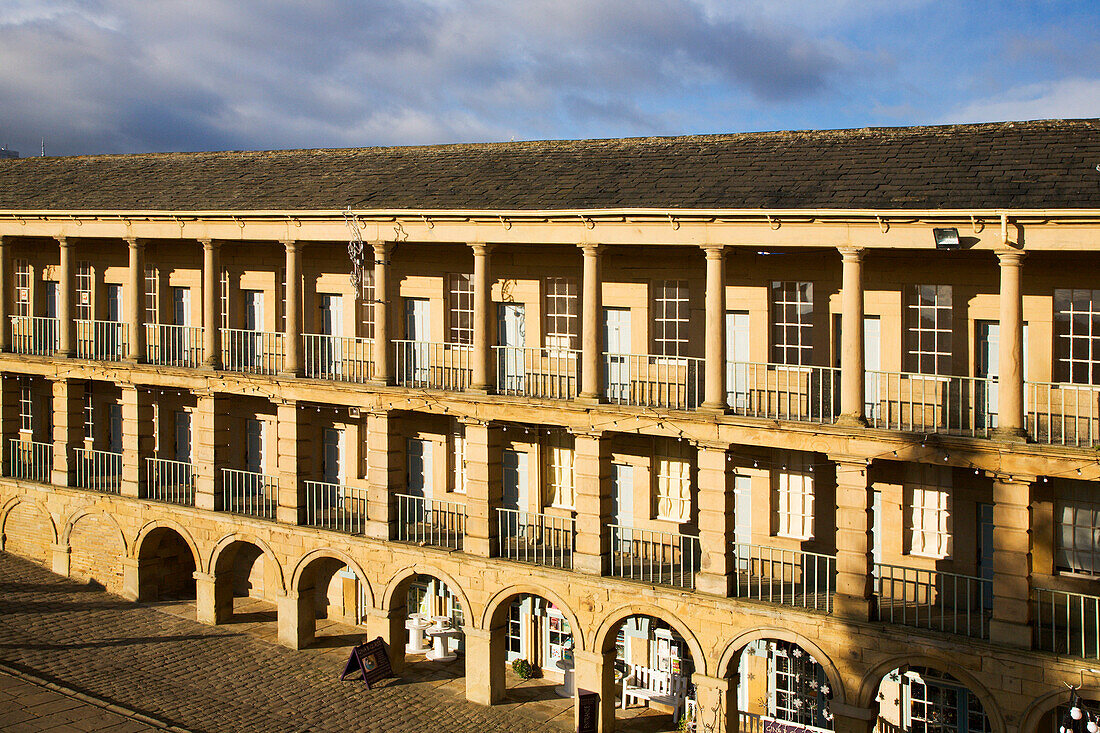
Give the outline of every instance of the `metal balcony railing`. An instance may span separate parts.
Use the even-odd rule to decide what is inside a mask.
[[[77,447],[73,449],[74,461],[74,478],[76,487],[86,489],[115,494],[120,493],[122,476],[122,454],[118,452],[88,449]]]
[[[185,326],[166,324],[146,324],[146,359],[149,364],[195,368],[202,366],[204,327]]]
[[[463,548],[463,542],[466,526],[466,507],[462,503],[430,499],[409,495],[398,494],[395,498],[397,512],[395,530],[395,540],[458,550]]]
[[[580,373],[580,351],[553,348],[493,346],[497,373],[497,392],[503,394],[553,399],[571,399],[577,395]]]
[[[575,537],[575,520],[570,517],[554,516],[541,513],[532,513],[511,509],[497,508],[499,557],[538,565],[571,569]]]
[[[1100,445],[1100,385],[1083,385],[1063,383],[1026,382],[1025,387],[1025,404],[1028,436],[1031,440],[1040,443],[1087,447]]]
[[[303,481],[306,497],[306,525],[331,530],[353,534],[360,534],[364,533],[367,516],[367,492],[365,488],[351,487],[336,483],[317,481]]]
[[[1089,659],[1100,659],[1100,596],[1089,595],[1049,589],[1037,588],[1033,590],[1035,641],[1036,647],[1041,650]]]
[[[316,334],[303,334],[304,375],[310,378],[362,383],[369,381],[373,373],[373,341],[369,339]]]
[[[222,481],[223,511],[251,516],[274,521],[277,514],[279,477],[251,471],[227,468],[222,468]]]
[[[120,361],[127,357],[129,331],[128,323],[96,320],[75,320],[76,358],[103,361]]]
[[[24,316],[11,316],[12,335],[11,344],[11,353],[26,355],[53,355],[59,348],[59,319],[55,318]]]
[[[734,597],[747,598],[828,613],[832,612],[836,578],[836,559],[834,555],[740,543],[734,543],[732,556],[734,587]]]
[[[699,567],[700,549],[698,536],[655,530],[638,529],[615,524],[608,524],[611,540],[611,576],[688,589],[695,589],[695,575]]]
[[[146,498],[188,506],[194,506],[195,484],[195,468],[193,463],[151,457],[146,459],[146,485],[145,492]]]
[[[53,444],[19,439],[9,439],[8,476],[13,478],[51,484],[51,476],[53,464]]]
[[[839,391],[840,370],[833,367],[811,366],[793,366],[770,363],[736,362],[727,362],[727,404],[733,414],[771,419],[818,423],[832,423],[839,413]]]
[[[879,620],[909,626],[934,630],[978,638],[988,638],[992,601],[992,581],[980,577],[879,563],[874,563],[874,586],[877,599]]]
[[[223,329],[221,330],[222,344],[222,365],[225,370],[264,375],[276,375],[283,369],[284,351],[284,334],[280,332],[266,332],[238,329]]]
[[[609,403],[682,410],[696,409],[703,400],[704,360],[696,357],[668,357],[655,355],[614,353],[604,352],[603,357],[603,387],[605,396]]]
[[[867,371],[865,379],[866,417],[870,426],[902,431],[930,433],[945,433],[987,438],[997,423],[996,380],[987,378],[927,375],[899,372]]]
[[[471,347],[464,344],[401,340],[392,341],[395,352],[395,372],[397,385],[406,387],[440,389],[454,391],[466,390],[471,381]]]

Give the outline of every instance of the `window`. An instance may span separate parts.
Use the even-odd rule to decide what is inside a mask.
[[[578,325],[578,302],[577,283],[575,279],[560,277],[548,277],[545,281],[545,311],[546,315],[545,334],[545,346],[549,349],[578,349],[579,330]]]
[[[819,663],[797,645],[778,642],[769,652],[772,673],[771,686],[771,711],[776,719],[831,730],[831,713],[827,713],[828,703],[828,682],[823,669]]]
[[[368,339],[375,339],[375,332],[374,314],[376,297],[374,283],[374,269],[365,269],[362,274],[359,308],[360,315],[359,320],[359,336]]]
[[[84,435],[87,440],[94,440],[94,404],[92,386],[90,382],[85,385],[84,396]]]
[[[448,296],[449,332],[448,341],[453,344],[472,345],[473,341],[473,288],[472,275],[462,274],[451,274],[448,278]]]
[[[279,270],[278,290],[276,301],[277,305],[281,305],[279,310],[280,322],[279,330],[284,333],[286,332],[286,317],[289,306],[287,302],[287,290],[286,271],[284,267]]]
[[[26,317],[31,315],[31,297],[30,293],[31,283],[31,267],[26,259],[19,259],[15,261],[14,272],[15,296],[15,310],[17,316]]]
[[[814,497],[813,476],[806,468],[804,459],[797,459],[788,464],[782,471],[774,472],[776,484],[777,504],[777,535],[796,539],[807,540],[813,537]]]
[[[75,320],[92,320],[93,316],[92,303],[92,270],[89,262],[83,261],[78,263],[75,275],[76,306],[75,315]]]
[[[661,356],[688,356],[689,311],[687,282],[682,280],[662,280],[654,286],[653,320],[654,324],[653,339],[654,354]]]
[[[910,517],[910,554],[944,559],[950,555],[950,507],[951,469],[946,467],[928,466],[911,467],[911,479],[905,484],[909,495]]]
[[[151,324],[156,324],[160,323],[159,298],[159,273],[155,266],[146,264],[145,269],[145,322]]]
[[[521,599],[514,599],[509,607],[508,630],[506,638],[506,652],[507,658],[511,659],[518,658],[522,653],[522,624],[521,620],[522,610],[522,603]]]
[[[452,489],[455,493],[466,494],[467,488],[465,426],[455,418],[453,424],[450,438],[451,442],[451,461]]]
[[[952,371],[952,286],[914,285],[910,293],[910,301],[907,306],[906,345],[909,371],[929,375],[949,375]]]
[[[32,394],[31,386],[29,381],[23,380],[20,384],[20,397],[19,401],[20,413],[20,430],[23,432],[31,432],[33,429]]]
[[[1096,502],[1097,496],[1088,483],[1075,481],[1061,481],[1056,495],[1062,497],[1056,504],[1057,538],[1056,566],[1059,570],[1100,576],[1100,502]]]
[[[903,695],[906,701],[904,706],[903,728],[911,733],[989,733],[991,727],[979,701],[951,675],[921,667],[912,667],[903,674]]]
[[[812,364],[812,354],[813,283],[809,282],[775,281],[771,283],[773,350],[773,362],[780,364],[798,366]]]
[[[1060,381],[1082,384],[1100,384],[1100,290],[1054,289],[1055,346],[1056,378]]]
[[[681,522],[688,522],[691,511],[691,460],[687,449],[682,442],[676,441],[666,453],[656,455],[655,460],[655,516],[659,519]]]
[[[556,508],[572,509],[574,505],[574,450],[572,438],[565,431],[557,430],[551,432],[546,440],[545,499],[547,505]]]

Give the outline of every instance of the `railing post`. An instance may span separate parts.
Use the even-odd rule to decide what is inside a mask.
[[[1000,327],[999,342],[997,426],[993,431],[993,437],[1004,440],[1026,440],[1023,404],[1023,336],[1021,280],[1023,252],[1016,250],[997,251],[1000,273],[999,318]]]
[[[0,353],[7,352],[11,349],[11,299],[12,286],[10,264],[10,251],[11,237],[0,235]]]
[[[475,243],[471,245],[474,257],[473,286],[473,349],[471,357],[471,390],[486,393],[493,391],[495,384],[495,371],[492,367],[492,358],[489,335],[491,328],[491,295],[490,254],[493,248],[491,244]]]
[[[373,381],[382,385],[391,384],[393,380],[392,358],[389,340],[389,328],[393,315],[390,309],[390,258],[394,243],[382,241],[371,242],[374,259],[374,287],[375,301],[373,305],[374,329],[373,359],[374,363]]]
[[[601,247],[597,244],[584,243],[579,245],[583,256],[582,294],[581,311],[581,357],[580,362],[581,382],[577,400],[586,403],[599,403],[601,395],[601,326],[600,322],[601,300]]]
[[[302,524],[305,520],[304,486],[301,478],[310,476],[312,468],[312,450],[308,420],[308,411],[300,409],[300,403],[294,400],[285,400],[278,403],[276,409],[277,453],[277,467],[279,480],[278,503],[276,517],[279,522],[294,525]]]
[[[195,449],[195,508],[211,510],[220,510],[224,507],[222,494],[223,478],[222,468],[228,463],[226,454],[230,446],[229,407],[227,396],[209,392],[196,392],[195,433],[197,439]]]
[[[152,453],[154,430],[152,404],[152,393],[146,389],[128,385],[122,385],[123,440],[123,463],[121,489],[121,495],[136,497],[141,496],[145,473],[145,458]]]
[[[82,380],[58,378],[52,380],[53,436],[53,454],[51,483],[57,486],[70,486],[72,480],[71,469],[74,465],[73,449],[82,444],[84,436],[83,407],[85,384]]]
[[[284,371],[286,376],[296,377],[303,375],[302,322],[302,280],[301,265],[304,243],[293,240],[284,240],[286,264],[285,318],[285,350]]]
[[[990,625],[990,642],[1030,649],[1032,640],[1031,621],[1031,574],[1032,552],[1031,517],[1031,487],[1035,477],[1027,476],[994,474],[993,478],[994,520],[993,543],[993,615]]]
[[[726,371],[725,314],[725,262],[724,247],[720,245],[705,245],[706,270],[705,321],[705,372],[703,408],[723,412],[727,409]]]
[[[221,369],[221,331],[220,262],[220,243],[211,239],[200,240],[203,250],[203,366],[208,369]]]
[[[610,558],[610,538],[607,526],[611,513],[610,470],[610,458],[607,454],[605,443],[598,432],[575,432],[574,447],[574,466],[576,522],[576,535],[573,559],[574,571],[593,575],[603,575],[609,570]]]
[[[63,236],[57,238],[60,250],[60,257],[58,295],[58,323],[59,335],[57,356],[72,358],[75,354],[75,325],[73,307],[73,296],[75,284],[74,277],[74,264],[73,260],[75,244]]]
[[[733,536],[729,519],[734,513],[734,493],[727,470],[727,444],[712,445],[700,443],[698,447],[698,520],[701,566],[695,580],[696,590],[727,598],[731,590],[732,568],[730,548]]]
[[[834,598],[834,616],[866,621],[873,616],[874,597],[872,564],[871,519],[873,491],[869,488],[870,461],[864,459],[842,456],[829,456],[835,462],[836,476],[836,592]]]
[[[837,425],[866,426],[865,405],[865,366],[863,270],[862,261],[864,249],[856,247],[844,247],[840,249],[842,258],[841,377],[840,414],[836,420]]]
[[[137,238],[131,237],[126,239],[129,253],[128,285],[129,295],[127,320],[129,332],[127,352],[127,360],[136,363],[144,362],[146,358],[146,332],[144,323],[145,301],[145,242]]]
[[[465,430],[467,477],[467,508],[466,529],[463,548],[468,554],[489,558],[496,553],[498,530],[496,511],[502,500],[501,441],[501,428],[488,422],[470,421],[465,423]]]
[[[365,534],[376,539],[389,540],[396,513],[394,497],[400,490],[405,455],[400,439],[397,414],[384,411],[370,412],[367,417],[368,506]]]

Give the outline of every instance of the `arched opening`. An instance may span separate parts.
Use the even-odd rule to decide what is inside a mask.
[[[56,535],[51,517],[40,505],[32,501],[18,501],[9,511],[3,523],[3,550],[11,554],[19,556],[41,565],[49,566],[51,561],[50,550],[52,543],[56,541]]]
[[[771,638],[762,638],[751,641],[742,648],[738,655],[736,699],[739,730],[761,730],[775,723],[798,727],[810,731],[832,731],[834,717],[830,707],[834,693],[824,667],[814,655],[794,641]]]
[[[689,701],[695,698],[691,678],[696,666],[687,641],[672,625],[660,618],[644,614],[633,614],[617,623],[608,635],[604,645],[613,644],[615,652],[614,674],[617,699],[616,729],[658,731],[678,731],[680,721],[687,713]]]
[[[191,548],[179,532],[169,527],[159,527],[152,530],[144,537],[138,550],[138,600],[144,602],[168,602],[193,601],[196,596],[196,583],[194,577],[197,563]],[[191,604],[187,603],[187,615],[191,615]]]
[[[455,589],[450,588],[444,580],[430,574],[414,574],[404,579],[392,590],[390,612],[397,612],[403,608],[405,634],[400,641],[404,644],[404,660],[406,674],[422,680],[454,679],[465,676],[465,650],[464,627],[467,622],[469,610],[465,608]]]
[[[962,682],[950,674],[927,666],[907,665],[892,670],[881,679],[875,701],[878,707],[878,732],[883,733],[993,733],[990,720],[978,696]],[[1052,729],[1040,727],[1040,731],[1057,731],[1059,715]]]
[[[343,560],[328,556],[319,556],[310,560],[302,570],[297,582],[299,638],[301,644],[327,648],[343,648],[362,642],[364,617],[371,605],[369,585]]]
[[[257,545],[245,540],[234,540],[219,553],[213,567],[216,622],[239,624],[241,630],[256,636],[273,639],[277,637],[277,599],[282,592],[280,572],[275,560]]]
[[[123,559],[125,555],[124,541],[121,531],[111,518],[102,514],[85,514],[76,519],[69,533],[69,576],[75,579],[94,582],[114,594],[120,594],[123,589]]]
[[[572,614],[545,597],[528,593],[517,593],[501,601],[494,610],[489,627],[493,634],[501,634],[504,639],[503,659],[490,659],[490,664],[503,664],[504,696],[518,702],[542,701],[553,714],[571,709],[574,692],[574,651],[579,637],[575,637],[570,618]]]

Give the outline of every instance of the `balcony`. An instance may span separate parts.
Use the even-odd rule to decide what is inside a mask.
[[[122,361],[127,355],[129,331],[128,324],[120,322],[93,320],[75,320],[76,358],[100,361]]]
[[[146,324],[146,359],[149,364],[195,368],[202,366],[204,329],[200,327],[160,324]]]
[[[700,548],[698,536],[655,530],[645,530],[613,524],[608,524],[611,541],[610,566],[610,576],[692,590],[695,586],[695,575],[699,568]]]
[[[225,370],[252,374],[274,376],[283,370],[284,350],[284,334],[280,332],[267,332],[248,330],[222,328],[221,332],[222,342],[222,365]]]
[[[575,538],[575,521],[572,517],[555,516],[539,513],[532,513],[509,509],[497,509],[498,527],[498,556],[510,560],[544,566],[571,569]]]
[[[59,319],[55,318],[24,316],[11,316],[11,323],[12,332],[11,347],[12,353],[23,355],[53,355],[59,348]]]
[[[78,488],[113,494],[119,494],[121,489],[122,469],[122,453],[116,452],[87,449],[78,447],[73,449],[74,467],[74,485]]]
[[[8,444],[9,448],[8,477],[42,483],[50,483],[53,464],[53,444],[28,440],[10,439]]]
[[[732,414],[778,420],[786,420],[824,424],[833,422],[839,413],[839,391],[840,370],[832,367],[783,365],[772,363],[732,362],[727,362],[727,403]]]
[[[409,495],[396,494],[396,524],[394,528],[394,539],[398,541],[457,550],[462,550],[466,524],[466,508],[464,504]]]
[[[303,339],[304,373],[307,378],[350,382],[363,384],[369,381],[373,374],[373,341],[368,339],[317,334],[304,334]]]
[[[987,438],[996,424],[997,384],[995,379],[971,377],[941,376],[901,372],[867,371],[865,378],[865,408],[868,424],[873,427],[920,433],[942,433]]]
[[[146,498],[186,506],[194,506],[195,484],[195,468],[193,463],[150,457],[146,461]]]
[[[459,391],[466,389],[471,384],[472,368],[471,363],[472,347],[455,343],[397,340],[392,342],[395,352],[395,379],[398,386]]]
[[[1036,649],[1088,659],[1100,660],[1100,596],[1096,596],[1048,589],[1036,588],[1033,593],[1035,638]]]
[[[497,392],[501,394],[563,400],[573,399],[578,391],[580,372],[579,361],[581,352],[569,349],[493,346],[497,374]]]
[[[827,613],[832,613],[836,574],[836,559],[833,555],[739,543],[734,543],[732,552],[733,570],[733,596]]]
[[[874,590],[878,605],[878,617],[880,621],[978,638],[988,638],[993,596],[991,580],[961,574],[874,563]]]
[[[1025,387],[1025,406],[1028,438],[1035,442],[1080,447],[1090,447],[1100,445],[1100,385],[1083,385],[1059,383],[1026,382]]]
[[[222,511],[275,521],[278,502],[279,480],[277,476],[271,476],[252,471],[222,468]]]
[[[603,357],[604,395],[608,402],[614,404],[681,410],[697,409],[703,398],[703,359],[695,357],[673,357],[604,352]]]
[[[367,515],[367,489],[346,486],[341,484],[321,481],[304,481],[306,500],[306,511],[305,524],[309,526],[352,534],[360,534],[364,532]]]

